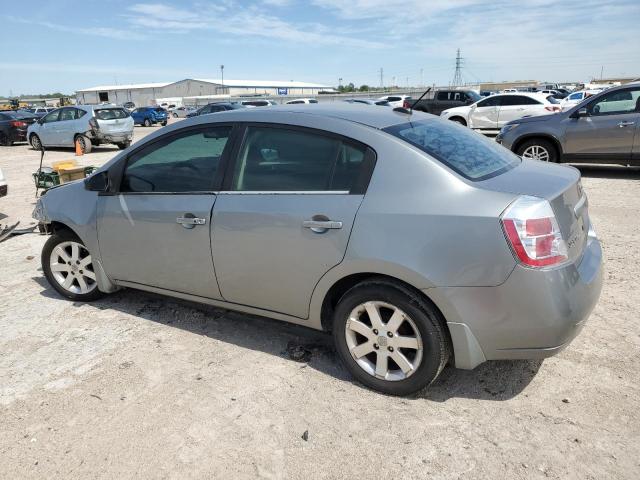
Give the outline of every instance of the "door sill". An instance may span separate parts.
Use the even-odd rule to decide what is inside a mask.
[[[314,328],[309,320],[289,315],[253,307],[228,302],[171,290],[151,286],[134,282],[115,280],[114,283],[119,286],[131,288],[150,292],[191,301],[198,303],[210,305],[225,309],[273,319]]]

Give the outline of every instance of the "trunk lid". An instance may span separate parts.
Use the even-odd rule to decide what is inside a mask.
[[[536,196],[548,200],[554,212],[563,237],[567,245],[569,258],[574,260],[581,255],[586,244],[590,223],[588,213],[588,201],[580,181],[580,172],[572,167],[550,164],[533,160],[523,160],[519,166],[493,178],[475,183],[479,187],[489,190],[515,194]]]
[[[96,120],[102,132],[112,134],[121,134],[130,133],[133,128],[133,120],[127,111],[121,108],[101,108],[94,111]]]

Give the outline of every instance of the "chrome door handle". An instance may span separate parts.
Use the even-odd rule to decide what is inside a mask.
[[[201,218],[189,216],[184,217],[179,217],[175,219],[177,223],[182,225],[187,228],[192,228],[198,225],[206,225],[206,218]]]
[[[618,127],[622,128],[627,126],[631,126],[635,125],[635,122],[632,122],[624,121],[619,123],[618,122]]]
[[[318,220],[307,220],[303,221],[303,228],[308,228],[317,233],[322,233],[329,229],[342,229],[343,223],[339,221],[334,221],[326,220],[328,221]]]

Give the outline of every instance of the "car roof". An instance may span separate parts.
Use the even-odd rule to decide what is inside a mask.
[[[214,115],[216,120],[223,118],[227,120],[241,122],[272,122],[282,124],[288,115],[308,115],[329,118],[334,118],[361,124],[378,129],[381,129],[413,120],[435,118],[431,115],[413,111],[413,116],[390,108],[380,109],[370,105],[342,102],[330,102],[311,105],[307,104],[288,104],[280,105],[267,109],[241,109],[229,111]],[[193,117],[189,120],[195,124],[203,122],[196,120],[203,117]]]

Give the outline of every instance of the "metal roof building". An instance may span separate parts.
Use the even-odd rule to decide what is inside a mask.
[[[157,98],[177,98],[214,95],[249,96],[260,95],[272,96],[283,95],[316,95],[320,91],[331,87],[319,84],[293,81],[232,80],[208,79],[186,79],[174,82],[168,82],[116,85],[104,85],[78,90],[76,94],[76,101],[81,104],[93,104],[105,102],[120,104],[132,101],[137,106],[155,105]]]

